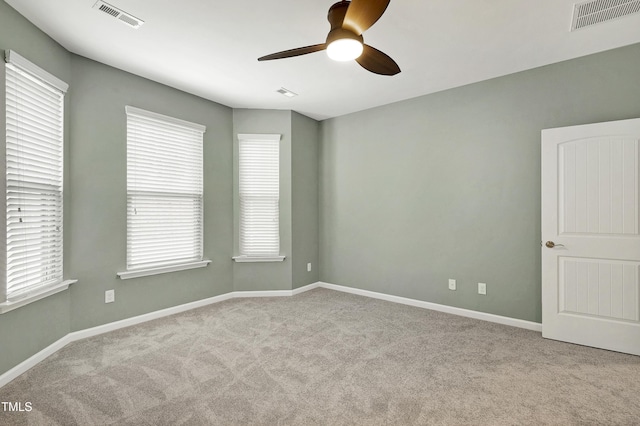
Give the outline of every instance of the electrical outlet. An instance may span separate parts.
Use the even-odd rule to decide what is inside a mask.
[[[448,286],[449,290],[455,291],[456,289],[456,280],[454,279],[449,279],[448,282]]]
[[[311,272],[312,268],[312,264],[311,263],[307,263],[307,272]]]
[[[105,303],[113,303],[115,300],[115,290],[109,290],[105,291]]]
[[[485,295],[487,294],[486,283],[478,283],[478,294]]]

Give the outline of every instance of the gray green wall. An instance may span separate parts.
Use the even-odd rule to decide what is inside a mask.
[[[233,263],[234,291],[289,290],[301,287],[318,281],[318,240],[319,236],[318,205],[318,165],[319,125],[317,121],[291,111],[260,110],[254,109],[233,109],[234,158],[234,255],[239,254],[239,224],[238,175],[237,160],[238,142],[237,135],[242,133],[267,134],[280,134],[280,253],[286,256],[284,262]],[[307,273],[306,264],[312,262],[312,271]]]
[[[69,186],[72,197],[70,204],[65,205],[65,213],[70,216],[71,225],[68,252],[64,255],[68,262],[68,276],[79,280],[71,289],[71,330],[75,331],[232,291],[232,269],[230,259],[232,243],[232,110],[228,108],[73,54],[72,61],[72,103],[68,113],[71,117],[69,161],[71,165]],[[126,270],[126,104],[162,114],[205,125],[204,144],[204,258],[212,260],[208,267],[126,280],[117,279],[115,273]],[[116,303],[104,304],[104,291],[115,288]]]
[[[8,370],[67,334],[70,330],[70,293],[66,291],[46,298],[36,303],[0,315],[0,374]],[[45,34],[35,27],[3,1],[0,1],[0,54],[4,63],[4,51],[8,49],[14,50],[26,58],[36,63],[64,81],[70,82],[71,74],[71,55]],[[69,217],[65,215],[64,226],[65,250],[69,248],[69,234],[70,222]],[[4,153],[4,107],[1,107],[0,132],[2,134],[0,147]],[[70,202],[69,185],[65,185],[64,203]],[[4,93],[4,66],[0,74],[1,92]],[[69,132],[65,136],[65,147],[69,148]],[[69,166],[68,161],[65,168],[65,176],[69,176]],[[69,107],[69,95],[64,106]],[[69,124],[69,117],[67,116],[67,129]],[[64,269],[69,270],[67,262]]]
[[[634,45],[328,120],[321,123],[320,175],[320,280],[326,282],[533,321],[541,322],[540,197],[540,130],[547,128],[640,117],[640,45]],[[477,295],[477,282],[487,282],[487,296]],[[447,290],[447,278],[457,279],[458,291]]]
[[[283,262],[253,262],[241,263],[233,262],[234,291],[292,290],[292,258],[291,157],[292,136],[291,131],[291,111],[283,111],[247,109],[234,109],[233,114],[234,178],[234,255],[239,255],[239,225],[238,218],[239,212],[237,155],[238,149],[238,134],[281,134],[280,151],[280,224],[280,254],[287,256]]]
[[[292,151],[292,231],[293,241],[292,274],[293,288],[299,288],[318,281],[319,277],[318,247],[319,229],[318,183],[319,149],[319,123],[314,120],[300,114],[293,112],[291,116],[291,131],[293,136]],[[307,262],[312,264],[312,272],[307,272]]]

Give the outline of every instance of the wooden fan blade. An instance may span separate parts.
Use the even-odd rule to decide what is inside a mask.
[[[321,51],[326,49],[326,44],[325,43],[298,48],[297,48],[284,51],[268,55],[258,58],[258,61],[262,61],[287,58],[298,56],[316,52]]]
[[[352,0],[347,10],[342,26],[342,28],[347,29],[359,35],[360,35],[374,24],[381,16],[382,16],[391,0]]]
[[[391,76],[402,72],[396,62],[390,57],[384,53],[370,46],[365,44],[363,52],[360,57],[355,60],[364,68],[371,72],[382,75],[387,75]]]

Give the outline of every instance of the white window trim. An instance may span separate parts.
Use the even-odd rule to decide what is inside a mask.
[[[5,62],[14,64],[19,67],[48,84],[54,87],[64,93],[68,92],[69,85],[43,69],[28,60],[12,50],[5,50]]]
[[[117,273],[117,277],[123,280],[136,278],[160,274],[179,271],[199,268],[206,267],[212,260],[203,260],[201,261],[184,263],[153,268],[126,271]]]
[[[2,281],[0,292],[0,298],[5,301],[0,304],[0,315],[66,290],[73,284],[79,281],[75,279],[64,280],[61,282],[37,288],[32,291],[14,299],[6,299],[6,283]],[[35,77],[66,94],[69,88],[68,84],[30,61],[12,50],[8,49],[5,52],[5,62],[12,64],[28,72]],[[2,88],[0,92],[1,97],[0,102],[1,105],[0,110],[0,132],[6,136],[6,126],[5,117],[6,113],[5,72],[3,67],[0,77]],[[1,187],[3,194],[6,190],[6,182],[3,178]],[[6,246],[0,250],[1,256],[6,256]],[[6,244],[5,236],[3,233],[2,243]],[[1,169],[5,173],[4,160]],[[6,204],[3,203],[3,207],[6,211]],[[3,148],[6,152],[6,148],[3,143]],[[64,151],[64,141],[63,143],[63,153]]]
[[[282,255],[278,256],[265,256],[261,257],[257,256],[251,256],[241,255],[239,256],[235,256],[231,258],[236,262],[241,263],[264,262],[281,262],[285,260],[286,256]]]
[[[18,299],[14,300],[10,300],[0,304],[0,314],[3,314],[26,305],[63,291],[68,289],[71,284],[77,283],[78,280],[65,280],[60,283],[38,289],[38,291]]]
[[[204,133],[206,132],[206,126],[173,117],[141,109],[136,107],[130,106],[125,106],[125,113],[128,115],[135,115],[143,117],[160,121],[164,123],[170,123],[184,127],[191,128],[197,131]]]

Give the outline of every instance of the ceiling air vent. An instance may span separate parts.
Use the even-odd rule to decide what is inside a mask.
[[[133,28],[138,29],[145,22],[122,10],[103,1],[98,1],[94,4],[93,8],[105,13],[112,17],[116,18],[121,22]]]
[[[623,17],[640,12],[640,0],[592,0],[575,4],[571,29],[572,31],[589,26]]]
[[[285,96],[290,98],[298,96],[298,94],[291,91],[283,87],[275,91]]]

